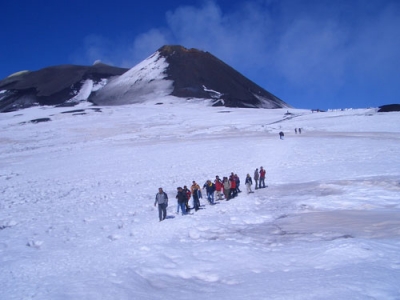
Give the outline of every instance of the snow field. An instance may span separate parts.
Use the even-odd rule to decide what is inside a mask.
[[[101,113],[82,107],[88,115],[61,114],[61,109],[32,108],[21,113],[0,115],[1,136],[0,207],[0,299],[162,299],[202,299],[206,297],[227,299],[398,299],[400,274],[399,237],[399,149],[398,114],[382,115],[363,110],[314,114],[293,110],[294,118],[284,120],[285,110],[217,109],[190,102],[179,106],[166,100],[164,106],[143,105],[120,107],[103,107]],[[240,176],[242,193],[235,199],[209,206],[203,193],[202,210],[186,216],[176,215],[176,186],[190,185],[193,179],[202,186],[207,179],[226,176],[233,172]],[[244,183],[245,176],[261,166],[266,167],[268,188],[246,195]],[[154,201],[158,187],[163,187],[169,196],[168,219],[160,223]],[[20,125],[23,121],[50,115],[52,122]],[[294,127],[305,128],[302,135],[294,135]],[[285,140],[279,140],[278,133],[285,130]]]

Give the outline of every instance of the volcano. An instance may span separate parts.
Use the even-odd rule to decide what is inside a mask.
[[[171,95],[182,98],[191,98],[210,99],[212,105],[217,106],[252,108],[281,108],[290,106],[280,99],[251,81],[234,69],[208,52],[201,51],[196,49],[187,49],[181,46],[163,46],[159,50],[91,96],[90,101],[100,105],[115,105],[137,103],[143,102],[152,97]]]
[[[37,105],[53,105],[72,106],[82,101],[89,101],[97,105],[122,105],[138,103],[143,103],[166,96],[172,96],[184,99],[204,99],[214,106],[253,108],[282,108],[291,106],[251,81],[234,69],[208,52],[171,45],[162,47],[146,59],[130,69],[120,68],[98,63],[91,66],[64,65],[48,67],[37,71],[23,71],[9,76],[0,82],[0,112],[13,111]]]

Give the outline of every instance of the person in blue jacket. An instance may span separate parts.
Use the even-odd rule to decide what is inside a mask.
[[[245,181],[245,184],[247,189],[247,193],[253,193],[252,189],[251,188],[253,181],[252,183],[252,179],[250,175],[251,174],[247,174]]]

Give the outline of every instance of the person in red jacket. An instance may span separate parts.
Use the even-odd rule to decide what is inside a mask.
[[[266,187],[265,182],[265,177],[266,173],[265,169],[263,169],[262,165],[260,168],[259,174],[260,172],[259,184],[259,188],[264,188]]]
[[[217,201],[218,200],[222,200],[223,198],[222,189],[223,191],[223,183],[221,179],[220,180],[219,176],[216,176],[216,178],[214,182],[216,190]]]
[[[230,186],[230,192],[229,199],[235,198],[237,196],[236,181],[234,177],[234,176],[231,175],[229,178]]]

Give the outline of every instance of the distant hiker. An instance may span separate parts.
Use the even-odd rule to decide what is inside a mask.
[[[251,174],[247,174],[245,181],[245,183],[247,190],[248,195],[249,193],[253,193],[252,188],[251,190],[252,183],[252,179],[250,175]]]
[[[206,189],[206,193],[208,202],[213,205],[214,203],[215,205],[214,200],[215,184],[210,181],[212,180],[207,180],[203,187],[204,188]]]
[[[236,181],[233,174],[229,177],[230,189],[229,197],[228,201],[229,200],[236,197],[237,196]]]
[[[279,132],[280,139],[283,140],[284,138],[284,134],[281,130],[281,132]]]
[[[259,189],[258,188],[259,172],[258,169],[257,167],[254,173],[254,176],[253,176],[255,183],[255,189]]]
[[[168,205],[168,197],[166,193],[164,192],[162,188],[159,188],[159,192],[156,194],[154,206],[156,206],[158,202],[159,220],[161,221],[165,219],[167,215],[167,213],[166,209]]]
[[[260,177],[259,188],[263,188],[267,187],[265,185],[265,176],[266,172],[265,169],[263,169],[262,165],[260,168],[259,174],[260,172]]]
[[[223,184],[225,199],[228,200],[229,200],[230,190],[230,183],[227,177],[223,177]]]
[[[200,202],[199,198],[200,192],[200,187],[194,180],[193,183],[191,187],[191,191],[193,199],[193,204],[195,211],[199,210],[200,208]]]
[[[178,198],[178,194],[176,195],[177,203],[177,207],[176,214],[180,214],[179,213],[181,206]],[[179,194],[179,188],[177,188],[178,192]]]
[[[185,203],[187,213],[190,210],[189,201],[191,197],[191,191],[187,188],[186,184],[183,189],[184,194],[185,193],[186,197],[186,201]]]
[[[239,187],[240,185],[240,179],[238,175],[236,174],[234,174],[234,178],[236,182],[236,191],[237,193],[241,193],[241,191]]]
[[[182,215],[185,215],[186,213],[186,206],[187,196],[181,187],[178,187],[177,190],[178,191],[176,197],[178,204],[177,213],[179,213],[179,206],[181,209]]]
[[[299,133],[298,132],[296,127],[295,130],[295,134]]]
[[[299,133],[300,135],[302,130],[301,129],[301,128],[298,129]]]
[[[199,185],[198,194],[199,199],[202,199],[202,190]]]
[[[216,192],[217,200],[221,200],[224,198],[222,197],[223,183],[221,179],[220,179],[218,175],[217,174],[215,181],[214,181]]]

